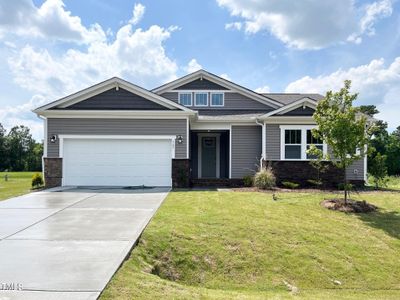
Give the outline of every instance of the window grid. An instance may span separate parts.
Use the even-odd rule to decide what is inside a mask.
[[[186,92],[188,93],[179,93],[179,104],[186,106],[192,106],[192,93]]]
[[[204,92],[197,92],[199,93],[195,93],[195,106],[208,106],[208,93]]]

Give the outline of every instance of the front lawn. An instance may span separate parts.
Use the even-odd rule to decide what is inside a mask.
[[[380,207],[380,211],[369,215],[347,214],[328,210],[318,205],[324,198],[332,195],[316,193],[278,193],[278,201],[273,201],[271,193],[243,192],[183,191],[171,193],[145,231],[138,245],[102,294],[102,299],[155,299],[159,298],[176,299],[206,298],[217,299],[235,298],[246,299],[339,299],[400,299],[400,193],[378,192],[352,194],[353,198],[366,200]],[[295,293],[289,292],[285,282],[291,285]]]
[[[28,193],[30,192],[31,187],[31,183],[32,177],[36,172],[0,172],[0,200],[2,200]],[[5,175],[8,174],[8,181],[5,181]]]

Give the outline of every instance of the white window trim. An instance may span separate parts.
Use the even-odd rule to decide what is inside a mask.
[[[210,106],[213,107],[224,107],[224,103],[225,93],[223,92],[210,92]],[[212,104],[212,96],[215,94],[222,94],[222,104],[220,105],[216,105]]]
[[[209,101],[209,92],[207,91],[198,91],[194,92],[194,106],[197,107],[208,107]],[[207,100],[205,105],[198,105],[196,102],[196,95],[199,94],[206,94],[207,96],[206,100]]]
[[[281,146],[280,157],[281,160],[292,161],[309,161],[313,159],[307,159],[307,152],[306,154],[307,146],[307,130],[309,130],[313,129],[317,127],[316,125],[280,125],[280,131],[281,129],[280,136],[281,134],[280,142]],[[297,159],[289,159],[285,158],[285,130],[301,130],[301,158]],[[323,154],[326,155],[327,153],[327,144],[323,142]],[[295,145],[300,145],[298,144],[292,144]]]
[[[179,92],[178,95],[178,102],[179,104],[184,106],[186,107],[193,106],[193,92],[187,91],[183,91],[185,92]],[[180,100],[180,95],[183,94],[190,94],[190,105],[186,105],[181,103]]]

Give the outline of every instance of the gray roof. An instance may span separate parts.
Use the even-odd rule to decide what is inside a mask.
[[[314,93],[262,93],[260,94],[264,96],[279,102],[285,105],[287,105],[300,99],[303,98],[307,97],[317,101],[319,101],[325,97],[321,95]]]

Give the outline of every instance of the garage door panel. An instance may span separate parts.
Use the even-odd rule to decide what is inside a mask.
[[[171,186],[171,140],[149,140],[127,139],[122,140],[108,139],[65,139],[63,149],[63,177],[64,185],[103,185],[126,186],[142,185],[159,186]]]

